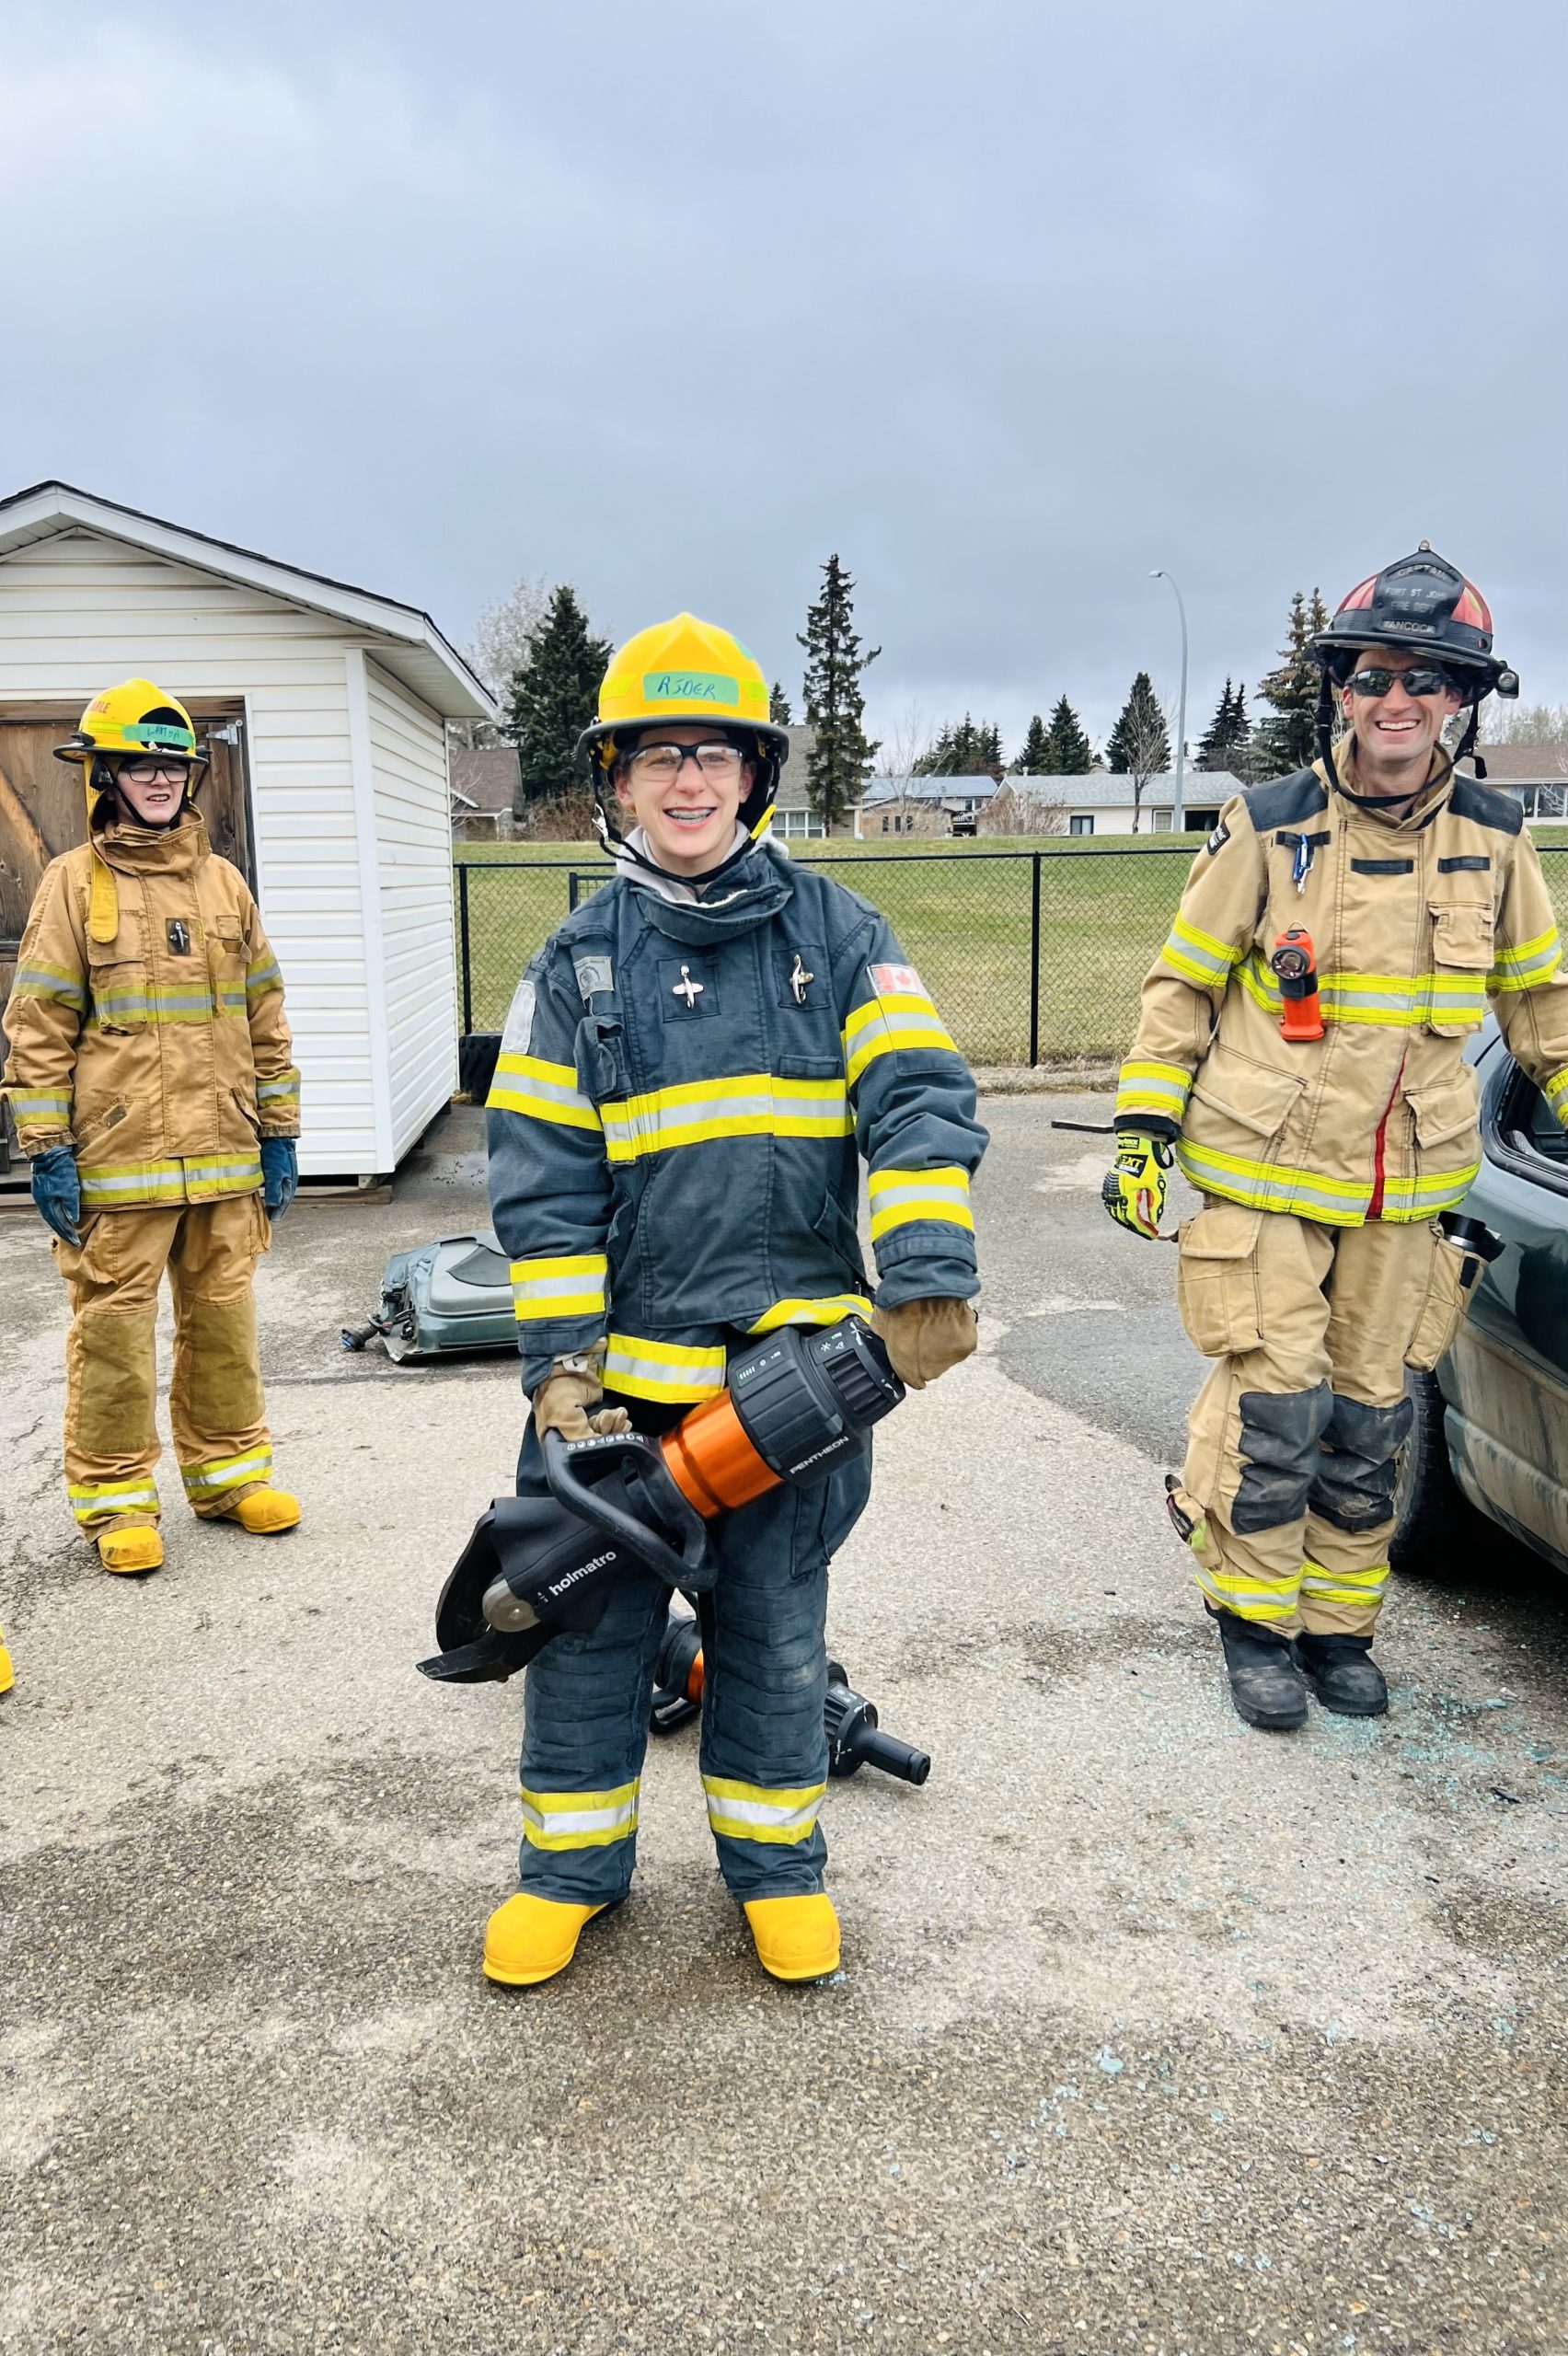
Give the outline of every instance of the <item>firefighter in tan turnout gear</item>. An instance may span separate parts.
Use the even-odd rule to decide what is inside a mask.
[[[84,766],[89,840],[51,862],[32,904],[6,1015],[7,1097],[71,1302],[63,1462],[72,1510],[110,1571],[149,1571],[159,1565],[155,1326],[159,1283],[167,1268],[176,1311],[169,1414],[186,1494],[198,1516],[230,1519],[251,1534],[275,1533],[299,1521],[297,1500],[273,1486],[250,1285],[257,1258],[295,1191],[299,1093],[279,974],[249,889],[233,866],[213,853],[190,796],[206,764],[187,711],[147,679],[131,679],[96,698],[57,757]]]
[[[1253,1726],[1290,1728],[1305,1722],[1308,1681],[1328,1709],[1371,1716],[1388,1706],[1370,1644],[1389,1572],[1397,1453],[1411,1425],[1404,1369],[1432,1368],[1447,1345],[1480,1265],[1448,1228],[1480,1165],[1477,1087],[1463,1048],[1493,1009],[1514,1055],[1568,1126],[1568,994],[1551,904],[1518,803],[1457,772],[1440,732],[1465,705],[1471,712],[1458,758],[1473,744],[1480,700],[1518,684],[1493,653],[1490,614],[1472,584],[1425,545],[1353,590],[1312,648],[1324,675],[1316,766],[1234,797],[1193,867],[1175,921],[1144,989],[1136,1043],[1119,1077],[1116,1167],[1104,1185],[1108,1208],[1135,1232],[1157,1233],[1170,1153],[1205,1200],[1180,1234],[1179,1301],[1189,1336],[1216,1363],[1192,1411],[1186,1467],[1169,1501],[1221,1636],[1236,1709]],[[1349,733],[1330,741],[1336,689]]]

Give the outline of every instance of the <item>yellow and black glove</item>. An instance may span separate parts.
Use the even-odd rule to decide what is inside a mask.
[[[1127,1129],[1116,1132],[1117,1155],[1113,1169],[1102,1181],[1101,1196],[1106,1209],[1119,1224],[1147,1240],[1159,1240],[1166,1201],[1167,1177],[1173,1157],[1170,1142],[1142,1132]]]

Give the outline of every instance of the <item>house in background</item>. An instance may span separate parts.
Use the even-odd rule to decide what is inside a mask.
[[[1064,822],[1056,830],[1074,836],[1131,835],[1134,818],[1134,780],[1130,775],[1098,769],[1086,775],[1016,777],[1007,782],[1060,810]],[[1186,769],[1183,779],[1183,831],[1206,833],[1216,825],[1222,803],[1242,789],[1239,780],[1229,773]],[[1145,783],[1138,815],[1138,831],[1143,835],[1170,832],[1174,811],[1174,774],[1151,776]]]
[[[1568,816],[1568,748],[1552,744],[1516,744],[1481,747],[1487,772],[1485,783],[1520,802],[1527,824],[1561,823]]]
[[[877,841],[900,836],[939,837],[967,836],[984,829],[984,811],[1000,790],[996,780],[985,774],[967,776],[887,775],[868,780],[855,817],[854,831],[858,839]]]
[[[514,811],[520,775],[519,756],[513,745],[501,745],[476,748],[454,746],[449,755],[451,819],[454,836],[463,839],[512,839],[516,832]]]
[[[830,830],[822,816],[812,808],[808,786],[808,760],[815,740],[815,729],[806,724],[790,724],[786,731],[790,740],[789,758],[781,770],[770,832],[790,843],[826,839]],[[831,830],[836,835],[847,837],[854,832],[854,815],[850,811]]]
[[[217,849],[248,876],[282,967],[303,1090],[300,1164],[305,1175],[364,1178],[389,1172],[449,1099],[456,1080],[456,1004],[446,720],[494,721],[493,699],[424,612],[52,480],[0,501],[0,994],[7,987],[27,909],[44,864],[84,837],[81,774],[51,757],[96,691],[129,676],[146,676],[187,704],[213,756],[197,801]]]

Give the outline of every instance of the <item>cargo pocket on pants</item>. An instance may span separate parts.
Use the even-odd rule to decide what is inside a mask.
[[[1469,1295],[1464,1281],[1467,1266],[1475,1257],[1454,1245],[1435,1230],[1428,1279],[1412,1339],[1405,1354],[1405,1366],[1417,1372],[1429,1372],[1435,1369],[1449,1346],[1468,1304]]]
[[[1218,1204],[1204,1210],[1179,1230],[1178,1306],[1187,1334],[1203,1356],[1218,1358],[1251,1351],[1262,1345],[1257,1252],[1263,1213],[1239,1206]]]

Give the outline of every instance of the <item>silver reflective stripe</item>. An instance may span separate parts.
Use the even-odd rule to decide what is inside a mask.
[[[182,1472],[184,1484],[188,1491],[202,1488],[220,1489],[255,1479],[271,1469],[271,1454],[269,1449],[251,1456],[212,1467],[196,1467]]]

